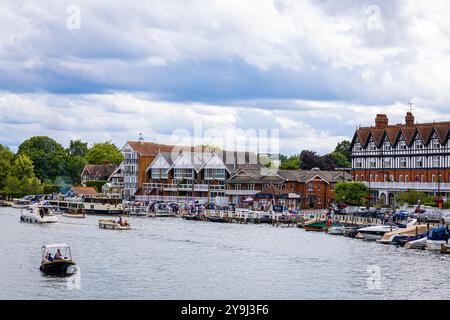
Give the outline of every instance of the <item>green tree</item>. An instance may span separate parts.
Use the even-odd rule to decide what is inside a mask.
[[[351,149],[350,151],[351,142],[347,140],[345,140],[338,143],[335,149],[335,152],[339,152],[343,154],[350,163],[351,160]]]
[[[20,180],[24,178],[35,178],[33,162],[32,161],[27,155],[21,154],[14,161],[12,169],[12,175],[16,177]]]
[[[20,181],[21,187],[20,185],[20,190],[22,195],[38,194],[42,194],[44,189],[40,181],[35,177],[30,178],[28,177],[22,177],[24,178]]]
[[[412,191],[403,192],[396,195],[396,202],[400,205],[402,205],[406,203],[412,205],[418,204],[419,202],[424,205],[430,202],[433,203],[433,199],[427,196],[427,194],[422,192],[411,190]]]
[[[5,186],[6,178],[11,175],[12,171],[12,164],[11,164],[14,157],[14,154],[6,147],[0,144],[0,190]]]
[[[69,148],[66,150],[69,156],[75,157],[76,156],[81,157],[85,157],[89,150],[87,142],[83,142],[80,140],[71,140],[70,143]]]
[[[70,179],[72,184],[79,184],[81,181],[81,173],[87,163],[86,159],[80,156],[72,156],[68,158],[68,159],[65,167],[66,171],[65,175]]]
[[[53,180],[58,176],[64,175],[65,167],[68,155],[62,146],[54,140],[45,136],[36,136],[26,140],[19,146],[18,155],[27,155],[32,161],[34,165],[34,171],[37,177],[41,180]]]
[[[365,202],[365,198],[369,195],[369,191],[368,187],[364,184],[359,182],[338,182],[335,187],[336,199],[339,202],[344,202],[350,205],[359,205]]]
[[[14,197],[17,196],[21,196],[22,194],[21,188],[21,184],[18,178],[13,176],[8,176],[5,181],[5,185],[3,188],[2,193],[6,194],[6,195]]]
[[[298,155],[294,155],[289,157],[282,155],[280,155],[281,165],[280,164],[280,169],[300,169],[300,156]]]
[[[346,155],[339,151],[335,151],[329,155],[334,159],[334,161],[337,167],[343,168],[347,168],[351,167],[351,162],[347,159]]]
[[[123,160],[123,156],[118,148],[113,143],[109,142],[99,143],[94,144],[92,148],[88,152],[85,157],[87,163],[92,164],[102,164],[103,161],[107,160],[113,164],[120,164]]]

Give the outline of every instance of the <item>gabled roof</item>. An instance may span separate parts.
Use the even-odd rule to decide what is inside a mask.
[[[77,195],[78,196],[84,195],[85,196],[93,196],[98,194],[97,190],[95,188],[91,187],[72,187],[70,191],[71,191]]]
[[[384,128],[370,127],[361,127],[356,130],[352,143],[352,148],[357,137],[362,146],[366,147],[370,139],[373,138],[374,142],[379,146],[385,135],[392,146],[396,145],[401,136],[409,146],[412,144],[417,134],[418,134],[425,145],[429,144],[432,136],[435,131],[439,140],[442,145],[446,144],[448,140],[450,132],[450,122],[433,122],[435,123],[430,123],[406,125],[406,124],[389,125]]]
[[[84,168],[81,175],[86,175],[93,178],[98,177],[108,177],[117,169],[117,165],[111,164],[105,164],[97,165],[89,164],[84,167]]]

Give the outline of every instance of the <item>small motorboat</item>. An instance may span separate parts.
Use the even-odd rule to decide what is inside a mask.
[[[78,268],[76,264],[72,259],[70,248],[66,243],[62,243],[60,244],[54,244],[44,245],[42,248],[42,259],[40,269],[43,273],[50,275],[59,276],[68,276],[73,274],[77,272]]]
[[[343,231],[343,235],[344,237],[355,238],[358,233],[358,229],[362,228],[360,227],[345,227]]]
[[[398,229],[394,231],[385,233],[383,237],[376,242],[386,244],[403,245],[407,241],[409,237],[415,237],[421,234],[426,234],[429,228],[425,225],[414,225],[404,228]]]
[[[325,231],[327,223],[327,220],[325,219],[311,219],[307,221],[306,220],[303,224],[303,227],[305,231]]]
[[[218,216],[220,215],[213,215],[208,217],[207,216],[207,220],[211,222],[225,223],[230,221],[228,215]]]
[[[345,226],[342,224],[338,222],[333,222],[333,224],[328,228],[327,233],[333,235],[342,235],[344,234]]]
[[[70,209],[66,212],[62,213],[62,216],[70,218],[86,218],[86,216],[85,212],[83,208],[79,208],[75,209]]]
[[[186,215],[182,215],[182,217],[184,220],[201,221],[205,220],[204,216],[200,214],[196,215],[192,215],[188,214]]]
[[[382,238],[386,233],[394,231],[398,229],[399,228],[395,225],[381,225],[377,226],[371,226],[359,229],[358,228],[358,233],[361,234],[364,240],[377,240],[382,239]]]
[[[415,240],[407,241],[404,246],[407,249],[422,249],[422,250],[426,248],[427,237],[426,235],[423,237]]]
[[[131,225],[125,220],[123,222],[121,218],[117,221],[109,219],[102,219],[98,221],[99,227],[99,228],[103,229],[118,230],[128,230],[132,229]]]
[[[22,209],[20,220],[21,222],[32,223],[42,224],[43,223],[54,223],[58,222],[58,218],[54,215],[50,206],[34,205],[26,209]]]
[[[448,241],[449,237],[449,233],[448,226],[447,227],[435,228],[432,229],[428,231],[427,239],[426,244],[426,249],[432,251],[440,251],[441,249],[441,244],[446,244]]]

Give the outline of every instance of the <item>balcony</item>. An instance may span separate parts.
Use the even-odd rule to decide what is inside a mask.
[[[228,195],[243,195],[241,196],[250,195],[254,195],[260,192],[259,190],[225,190],[225,194]]]
[[[161,190],[163,189],[166,191],[192,191],[193,185],[191,184],[173,184],[151,183],[144,183],[143,186],[144,191],[149,191],[153,189],[157,189]],[[222,191],[226,188],[225,187],[224,185],[210,185],[208,190],[208,184],[194,184],[194,191],[202,192],[215,191]]]
[[[413,190],[427,192],[439,192],[437,191],[446,192],[450,192],[450,183],[434,183],[406,182],[370,182],[372,183],[366,182],[362,182],[372,189],[379,189],[395,191],[400,191]]]

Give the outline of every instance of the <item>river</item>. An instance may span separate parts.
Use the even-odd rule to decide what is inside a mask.
[[[97,225],[98,217],[89,216],[85,219],[73,219],[59,216],[59,224],[35,225],[19,222],[20,210],[11,208],[0,208],[0,299],[392,299],[446,299],[450,294],[450,289],[445,284],[450,282],[450,255],[405,249],[392,246],[318,233],[307,232],[298,228],[274,227],[270,225],[234,224],[188,221],[176,218],[128,218],[134,229],[127,231],[100,230]],[[81,269],[79,275],[66,278],[44,276],[39,270],[41,248],[43,244],[66,242],[71,246],[73,258]]]

